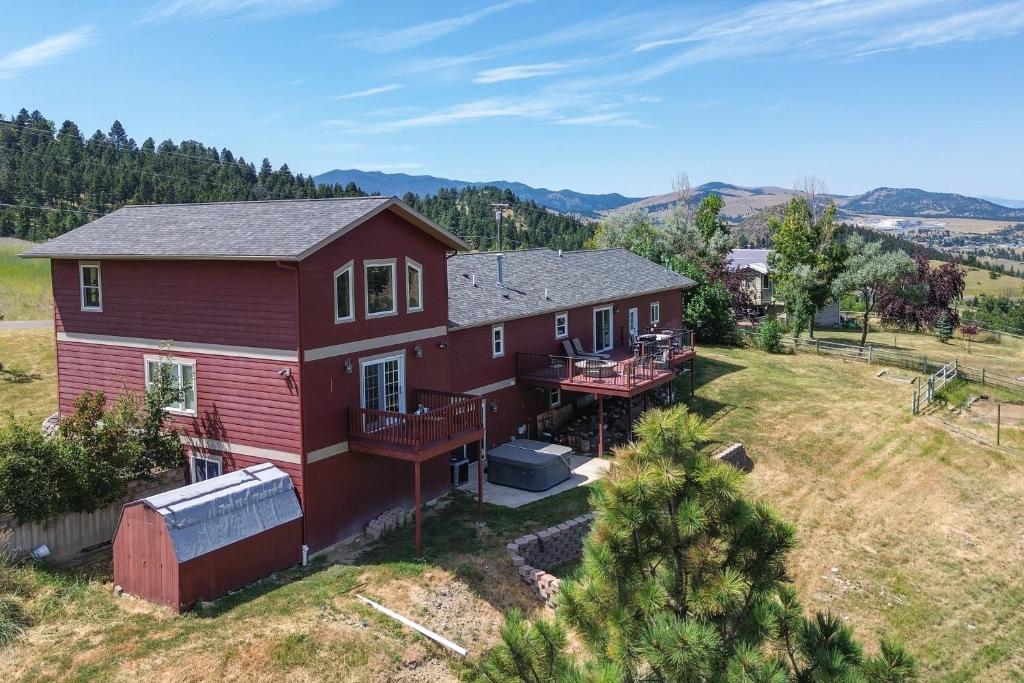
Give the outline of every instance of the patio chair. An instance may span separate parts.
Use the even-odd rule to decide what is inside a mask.
[[[584,351],[583,346],[578,336],[571,339],[572,357],[587,358],[609,359],[611,355],[604,353],[592,353]],[[567,342],[563,342],[564,345]]]

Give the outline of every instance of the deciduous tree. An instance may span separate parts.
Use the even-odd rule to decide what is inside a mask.
[[[852,235],[847,243],[848,255],[843,264],[843,270],[834,281],[833,294],[837,299],[848,293],[854,294],[863,302],[861,346],[865,346],[870,316],[875,310],[882,292],[893,289],[908,275],[915,270],[915,262],[903,251],[884,251],[881,242],[866,241],[858,235]]]

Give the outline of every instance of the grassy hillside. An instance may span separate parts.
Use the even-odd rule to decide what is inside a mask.
[[[1015,297],[1024,297],[1024,278],[999,273],[994,280],[990,275],[990,271],[974,268],[966,268],[967,272],[966,281],[965,297],[969,299],[975,296],[988,295],[1007,295]]]
[[[1024,593],[1018,571],[1024,559],[1018,520],[1024,516],[1024,462],[951,434],[933,420],[908,414],[911,386],[875,377],[878,368],[806,355],[776,356],[752,350],[701,347],[695,408],[712,421],[719,445],[741,440],[757,464],[748,484],[756,496],[775,503],[797,526],[800,543],[790,567],[806,607],[841,615],[871,649],[880,636],[899,638],[918,656],[924,681],[1009,680],[1024,668]],[[515,511],[487,506],[488,527],[474,527],[475,504],[463,495],[428,517],[424,531],[426,562],[412,564],[412,529],[399,530],[359,559],[341,555],[325,557],[308,569],[288,571],[193,614],[178,616],[134,599],[116,599],[111,592],[109,557],[80,572],[55,572],[22,568],[16,572],[26,608],[35,623],[24,638],[0,653],[0,680],[280,680],[455,681],[464,664],[356,601],[355,592],[368,595],[467,647],[474,658],[498,638],[499,613],[513,606],[544,613],[512,571],[503,545],[519,534],[575,515],[585,508],[586,491],[576,490]],[[52,402],[52,386],[41,382],[17,385],[28,405]],[[52,367],[53,358],[39,341],[18,348],[35,348],[38,358],[18,360],[24,366]]]
[[[52,314],[49,260],[21,259],[16,256],[29,247],[31,243],[18,240],[0,238],[0,316],[5,320],[34,320],[49,319]]]

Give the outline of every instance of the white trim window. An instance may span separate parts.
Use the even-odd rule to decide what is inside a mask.
[[[220,476],[223,472],[223,462],[221,457],[217,455],[193,453],[190,458],[191,482],[194,483]]]
[[[505,352],[505,344],[504,325],[502,324],[492,325],[491,335],[492,351],[492,358],[498,358],[504,356]]]
[[[195,361],[187,359],[175,359],[148,355],[144,357],[145,363],[145,383],[147,391],[153,388],[158,381],[161,373],[161,366],[167,366],[169,370],[169,375],[172,386],[177,391],[177,400],[167,406],[168,412],[191,415],[195,415],[197,411],[197,393],[195,377]]]
[[[568,312],[555,313],[554,319],[555,329],[555,340],[565,339],[569,337],[568,318]]]
[[[355,317],[355,310],[353,272],[353,261],[350,261],[334,272],[334,300],[335,324],[354,321]]]
[[[80,284],[80,303],[82,311],[102,312],[101,275],[99,262],[79,262]]]
[[[364,260],[364,270],[366,317],[371,318],[397,314],[396,297],[396,259],[390,259]]]
[[[655,301],[650,304],[650,322],[652,326],[658,325],[660,322],[660,301]]]
[[[562,404],[562,398],[561,391],[560,387],[550,388],[549,395],[549,407],[552,409],[560,407]]]
[[[423,301],[423,269],[421,265],[412,259],[406,258],[406,278],[407,300],[407,312],[420,312],[424,310]]]

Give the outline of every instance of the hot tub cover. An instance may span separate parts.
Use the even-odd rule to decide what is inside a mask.
[[[539,468],[549,465],[553,455],[563,459],[571,455],[573,451],[570,447],[527,439],[520,439],[505,443],[489,450],[488,457],[492,461],[496,459],[512,461],[525,467]]]
[[[138,501],[159,513],[164,518],[179,564],[299,518],[303,515],[292,483],[288,474],[269,463],[263,463],[148,497]]]

